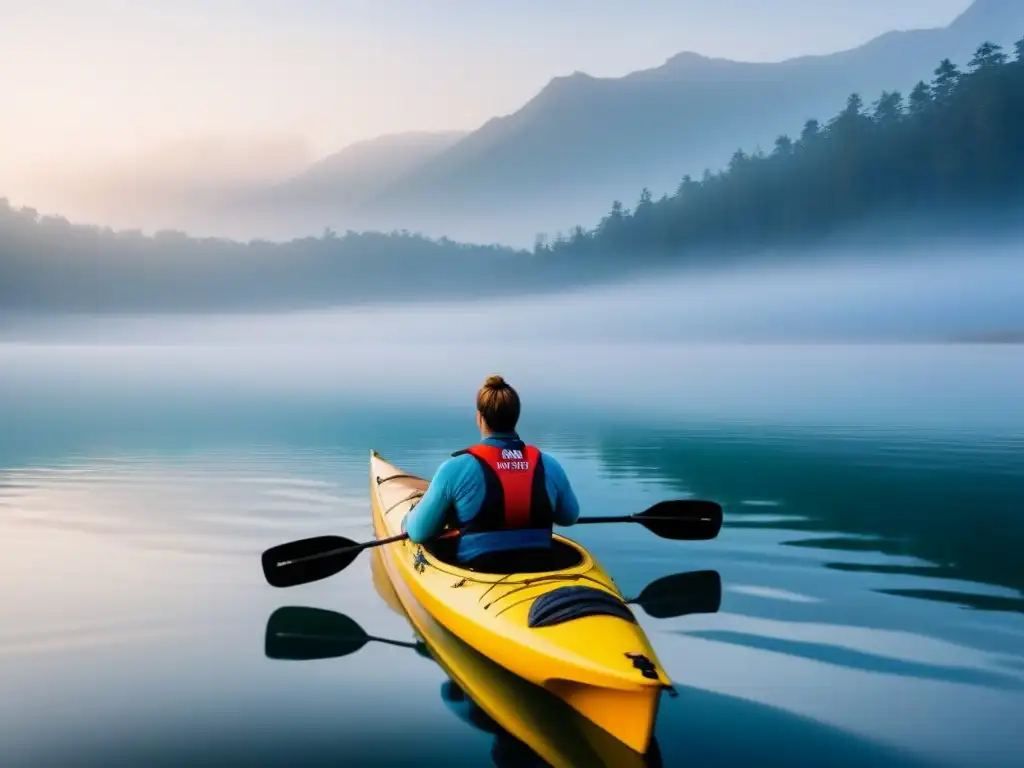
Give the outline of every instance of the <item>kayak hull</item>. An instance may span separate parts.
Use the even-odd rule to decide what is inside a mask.
[[[411,623],[429,655],[445,673],[490,719],[511,736],[529,747],[548,764],[556,768],[659,768],[662,764],[657,741],[653,738],[646,754],[640,754],[575,710],[550,692],[515,675],[477,652],[438,623],[404,590],[405,599],[415,613],[406,614],[402,601],[388,577],[382,554],[376,548],[371,552],[374,587],[386,604]]]
[[[554,546],[565,565],[556,570],[523,574],[490,574],[462,568],[452,563],[442,547],[425,547],[406,540],[379,547],[382,567],[405,613],[422,634],[425,615],[485,657],[522,679],[544,688],[587,719],[641,755],[648,749],[663,690],[672,687],[639,623],[616,615],[586,615],[546,626],[530,626],[530,608],[537,599],[561,587],[582,585],[601,591],[624,605],[623,598],[613,581],[583,546],[556,534]],[[402,520],[429,486],[426,479],[408,474],[371,452],[370,482],[374,531],[378,540],[402,533]]]

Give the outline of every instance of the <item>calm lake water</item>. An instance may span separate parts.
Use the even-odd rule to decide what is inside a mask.
[[[371,447],[406,470],[428,475],[448,453],[474,440],[472,396],[485,374],[502,371],[525,397],[522,433],[564,462],[587,514],[623,514],[683,494],[715,499],[725,505],[725,528],[713,542],[667,542],[636,527],[589,526],[572,532],[600,558],[628,594],[667,574],[712,568],[722,574],[721,610],[659,621],[637,612],[681,694],[665,700],[655,733],[665,765],[748,765],[775,758],[790,765],[1020,766],[1024,704],[1024,356],[1020,347],[725,347],[569,345],[530,352],[525,346],[480,350],[267,346],[0,346],[0,722],[0,766],[142,765],[534,765],[442,698],[447,678],[436,664],[407,648],[372,642],[345,659],[304,663],[269,660],[263,647],[266,618],[281,605],[308,605],[345,613],[376,637],[410,641],[410,627],[372,591],[368,557],[328,581],[276,591],[263,582],[258,554],[269,545],[314,534],[369,538],[368,457]]]

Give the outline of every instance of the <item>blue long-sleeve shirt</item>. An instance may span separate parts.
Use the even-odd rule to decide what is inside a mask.
[[[413,542],[423,543],[442,532],[445,525],[454,515],[460,524],[468,523],[479,513],[485,498],[485,478],[483,469],[472,455],[462,454],[444,461],[435,473],[424,496],[405,518],[403,526]],[[482,554],[513,549],[548,546],[551,541],[546,531],[524,530],[464,534],[459,537],[458,556],[460,561],[465,562]],[[552,456],[542,453],[541,458],[545,476],[545,485],[552,506],[554,524],[566,526],[574,524],[579,516],[578,502],[563,468]],[[498,433],[485,438],[482,443],[502,448],[511,446],[520,438],[514,433]]]

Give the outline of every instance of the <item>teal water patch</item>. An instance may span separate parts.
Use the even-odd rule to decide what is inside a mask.
[[[707,497],[724,503],[725,527],[714,542],[660,540],[639,526],[588,526],[570,531],[606,566],[628,597],[668,574],[715,569],[724,585],[719,612],[660,618],[636,611],[682,695],[666,701],[656,729],[665,764],[738,764],[773,756],[792,764],[1008,766],[1024,749],[1019,723],[1024,637],[1021,552],[1024,436],[1004,389],[987,383],[1012,369],[1007,359],[977,355],[962,377],[958,351],[936,358],[931,393],[901,419],[909,385],[900,382],[898,354],[859,349],[806,357],[788,400],[779,381],[788,352],[734,355],[687,388],[687,406],[707,394],[715,408],[677,408],[674,378],[618,376],[607,355],[580,362],[603,373],[601,398],[581,396],[577,408],[561,372],[525,369],[523,434],[560,458],[588,515],[627,514],[669,497]],[[369,451],[373,448],[407,471],[428,476],[450,452],[475,440],[472,405],[477,379],[453,381],[444,397],[416,399],[422,388],[412,367],[402,385],[407,395],[302,385],[309,372],[295,369],[271,387],[197,373],[171,381],[137,372],[106,380],[81,357],[0,370],[0,579],[30,588],[0,591],[0,702],[4,758],[17,764],[330,764],[373,757],[375,764],[414,764],[429,756],[445,766],[494,764],[495,737],[466,722],[442,702],[443,670],[409,650],[371,643],[349,658],[316,662],[275,662],[262,655],[265,620],[278,606],[296,603],[342,611],[375,636],[411,641],[411,627],[376,597],[365,558],[330,579],[286,592],[269,588],[257,563],[262,549],[294,538],[330,534],[369,539]],[[804,398],[818,372],[834,383],[884,364],[888,373],[866,383],[857,408],[839,410],[840,394]],[[759,365],[777,372],[759,410]],[[926,367],[919,357],[907,364],[915,387]]]

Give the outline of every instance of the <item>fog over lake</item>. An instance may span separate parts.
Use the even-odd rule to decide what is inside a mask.
[[[369,306],[281,314],[118,317],[7,316],[0,328],[0,340],[134,344],[198,343],[209,344],[349,344],[393,342],[458,342],[500,345],[557,341],[826,342],[847,341],[945,341],[997,332],[1024,331],[1024,240],[990,243],[974,240],[943,245],[932,242],[897,251],[890,247],[845,249],[827,253],[827,258],[807,257],[783,260],[774,254],[763,255],[757,264],[726,269],[674,270],[604,285],[543,295],[479,299],[468,290],[464,301],[439,303],[385,302]]]
[[[779,264],[717,272],[689,272],[552,295],[436,304],[404,303],[297,313],[16,319],[6,324],[0,354],[7,387],[25,386],[40,403],[48,392],[71,400],[85,386],[104,399],[129,401],[138,393],[235,389],[238,398],[257,393],[329,399],[345,393],[393,404],[437,403],[466,404],[483,375],[501,371],[532,397],[554,404],[608,408],[616,415],[635,412],[715,419],[807,419],[838,423],[862,417],[913,423],[917,412],[934,421],[1008,426],[1007,408],[1021,385],[1020,345],[980,345],[942,351],[934,344],[972,335],[1024,329],[1024,279],[1016,245],[1003,245],[983,253],[851,253],[824,264]],[[937,376],[948,379],[940,390],[932,386]],[[900,342],[879,349],[876,342]]]

